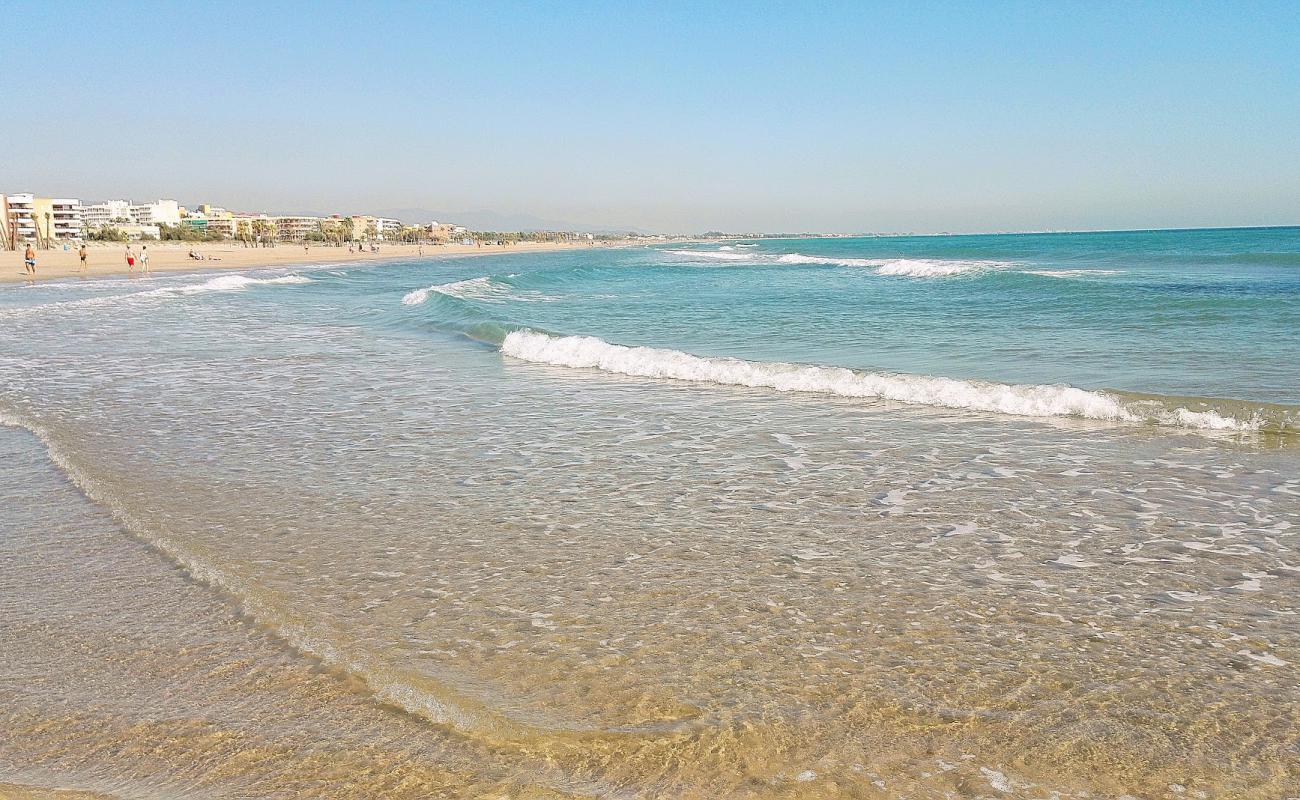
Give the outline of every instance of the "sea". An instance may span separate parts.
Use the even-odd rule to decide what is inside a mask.
[[[473,257],[420,259],[4,285],[0,302],[0,796],[55,790],[109,798],[1100,798],[1300,798],[1300,227],[1050,234],[725,240]]]

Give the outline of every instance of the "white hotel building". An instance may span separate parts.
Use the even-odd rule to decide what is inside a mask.
[[[146,225],[179,225],[181,219],[180,206],[176,200],[161,199],[150,203],[134,204],[126,200],[111,200],[82,207],[82,219],[86,228],[99,228],[125,224]]]
[[[110,226],[116,223],[126,223],[133,222],[132,213],[132,206],[127,200],[110,200],[105,202],[82,206],[82,218],[85,227],[89,229]]]
[[[155,202],[133,205],[130,209],[130,215],[133,222],[142,225],[179,225],[181,219],[180,206],[176,200],[168,199],[160,199]]]

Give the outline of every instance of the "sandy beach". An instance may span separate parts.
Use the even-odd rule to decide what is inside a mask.
[[[547,243],[523,242],[510,245],[485,244],[481,245],[449,244],[445,245],[381,244],[377,253],[348,251],[346,247],[312,246],[305,250],[301,245],[283,244],[268,248],[245,248],[239,242],[199,243],[158,241],[132,244],[131,248],[138,254],[143,243],[148,248],[151,272],[177,272],[201,269],[238,269],[338,262],[361,262],[385,259],[454,255],[463,256],[587,249],[628,244],[624,241]],[[23,271],[23,250],[0,252],[0,284],[79,277],[101,277],[127,274],[126,244],[88,243],[87,270],[83,273],[79,269],[77,248],[37,250],[37,272],[34,279]],[[203,256],[202,260],[190,258],[191,251]]]

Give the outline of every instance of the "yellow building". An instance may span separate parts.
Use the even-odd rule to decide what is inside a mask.
[[[6,247],[10,244],[10,237],[17,242],[31,242],[43,247],[52,246],[55,242],[80,239],[82,232],[82,216],[80,200],[69,198],[50,198],[36,197],[30,194],[7,195],[5,205],[7,210],[5,224]]]

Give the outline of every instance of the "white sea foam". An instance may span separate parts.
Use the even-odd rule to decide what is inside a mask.
[[[221,292],[240,291],[254,285],[292,285],[312,283],[311,279],[304,276],[293,274],[270,278],[255,278],[241,274],[220,275],[200,284],[162,288],[140,293],[139,296],[191,295],[212,292]]]
[[[402,303],[406,305],[418,305],[426,302],[432,294],[441,294],[445,296],[461,299],[495,303],[510,301],[533,302],[544,302],[555,298],[533,292],[517,292],[507,284],[494,280],[489,276],[481,276],[475,278],[435,285],[412,291],[403,296]]]
[[[1162,425],[1207,430],[1251,430],[1258,426],[1221,416],[1214,412],[1188,412],[1184,409],[1164,410],[1145,403],[1132,408],[1114,394],[1063,385],[1008,384],[922,375],[857,371],[845,368],[781,362],[753,362],[731,358],[703,357],[671,349],[622,346],[589,336],[553,336],[529,330],[509,332],[501,346],[502,353],[526,361],[576,368],[589,368],[635,376],[772,389],[783,392],[816,393],[1030,417],[1071,417],[1120,422],[1151,422]]]
[[[141,291],[76,299],[1,310],[0,316],[22,316],[44,312],[68,310],[142,300],[202,294],[212,292],[225,292],[240,291],[254,285],[285,285],[313,283],[310,278],[294,274],[270,278],[254,278],[239,273],[214,277],[201,283],[175,286],[169,286]]]
[[[924,278],[948,277],[1011,267],[1008,262],[984,260],[955,260],[896,258],[891,259],[812,256],[798,253],[781,255],[776,261],[786,264],[807,264],[872,268],[880,275],[889,276]]]
[[[663,251],[671,254],[689,257],[710,259],[740,261],[741,260],[753,260],[753,256],[745,253],[682,249],[671,249]]]
[[[1095,277],[1102,277],[1123,274],[1123,270],[1072,269],[1061,269],[1059,270],[1023,270],[1024,274],[1028,274],[1045,277],[1068,279]]]
[[[877,274],[887,276],[922,278],[941,278],[1007,268],[1015,266],[1009,262],[986,260],[958,260],[907,258],[869,258],[822,256],[809,255],[796,252],[777,255],[754,252],[741,252],[725,247],[718,250],[669,249],[662,252],[702,260],[741,261],[760,264],[811,265],[854,267],[874,270]]]
[[[505,354],[528,361],[580,368],[591,368],[631,375],[775,389],[779,391],[833,394],[846,397],[877,398],[902,402],[1028,416],[1057,416],[1068,415],[1107,420],[1128,420],[1133,418],[1111,395],[1065,386],[1012,385],[916,375],[860,372],[844,368],[784,363],[750,362],[736,359],[701,357],[675,350],[615,345],[594,337],[575,336],[555,337],[531,331],[514,331],[507,336],[501,348]]]
[[[948,277],[1008,268],[1010,264],[1006,262],[973,260],[896,259],[885,262],[876,269],[879,275],[928,278]]]
[[[803,264],[837,266],[878,267],[885,263],[882,259],[849,258],[840,258],[812,256],[795,253],[780,255],[776,260],[780,263],[787,264]]]

